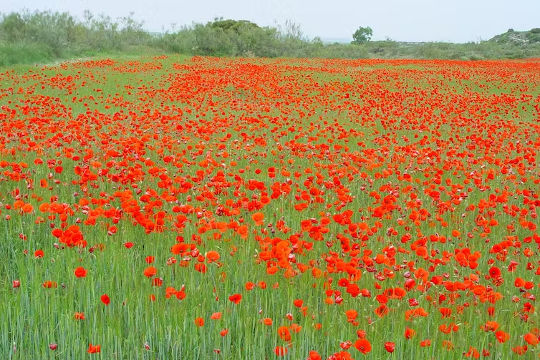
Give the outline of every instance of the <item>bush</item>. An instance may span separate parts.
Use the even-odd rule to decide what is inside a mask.
[[[135,21],[131,17],[126,17],[117,22],[106,16],[95,17],[90,13],[86,11],[83,22],[79,21],[67,13],[45,11],[11,13],[0,17],[0,56],[4,64],[20,63],[41,62],[57,58],[64,58],[99,52],[116,50],[120,51],[130,46],[138,46],[149,45],[152,37],[142,28],[142,24]]]
[[[29,44],[25,43],[7,44],[0,44],[0,66],[5,66],[23,63],[32,63],[47,62],[53,60],[55,57],[50,48],[49,48],[44,44],[31,43]]]

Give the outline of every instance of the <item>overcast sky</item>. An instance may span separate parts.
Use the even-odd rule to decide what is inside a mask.
[[[172,24],[179,26],[192,24],[194,22],[205,23],[216,17],[250,20],[262,26],[276,26],[290,20],[300,26],[304,34],[311,38],[352,40],[352,34],[360,26],[370,26],[373,30],[373,38],[378,41],[387,38],[402,41],[444,41],[461,42],[486,40],[511,28],[518,30],[526,30],[540,26],[540,0],[369,0],[326,0],[190,0],[18,0],[0,0],[0,13],[25,10],[43,10],[66,11],[80,18],[86,8],[95,14],[104,14],[116,18],[126,16],[131,12],[136,20],[144,22],[145,29],[157,32],[170,29]]]

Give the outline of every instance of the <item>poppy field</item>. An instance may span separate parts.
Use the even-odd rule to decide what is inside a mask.
[[[476,61],[269,59],[160,56],[94,60],[0,70],[0,359],[540,359],[538,302],[540,271],[538,210],[540,206],[540,60]]]

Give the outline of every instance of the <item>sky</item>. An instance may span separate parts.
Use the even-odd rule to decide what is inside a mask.
[[[437,41],[464,42],[486,40],[511,28],[515,30],[528,30],[535,27],[540,27],[540,0],[373,0],[369,1],[359,0],[229,0],[144,0],[0,0],[0,13],[25,10],[47,10],[67,12],[81,19],[85,9],[95,14],[104,14],[114,19],[126,16],[132,13],[135,20],[144,22],[143,27],[148,31],[159,32],[195,23],[205,23],[218,17],[249,20],[261,26],[283,26],[287,20],[300,26],[302,31],[308,38],[319,37],[324,40],[334,40],[347,41],[352,40],[352,35],[359,26],[370,26],[373,30],[373,40],[381,40],[390,39],[398,41]]]

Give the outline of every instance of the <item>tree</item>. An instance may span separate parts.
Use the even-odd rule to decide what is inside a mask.
[[[215,18],[213,22],[208,23],[208,26],[214,29],[221,29],[224,31],[232,31],[238,34],[243,31],[260,29],[260,27],[256,24],[246,20],[235,20],[229,19]]]
[[[353,35],[353,39],[352,43],[355,44],[361,44],[370,41],[373,32],[371,28],[369,27],[359,27],[355,32]]]
[[[4,40],[11,43],[15,43],[23,40],[25,36],[26,30],[26,25],[25,21],[20,14],[16,13],[12,13],[8,15],[3,15],[0,21],[0,40]]]

